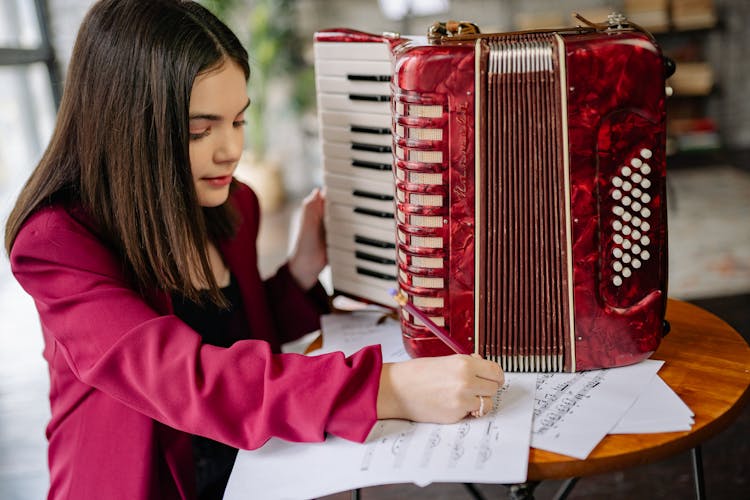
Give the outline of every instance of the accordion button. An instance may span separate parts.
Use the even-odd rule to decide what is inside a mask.
[[[622,179],[619,177],[615,176],[612,180],[612,184],[616,187],[621,187],[623,183]]]
[[[648,231],[650,228],[650,224],[648,222],[644,222],[641,226],[641,229],[644,231]]]
[[[623,244],[625,241],[621,234],[615,234],[613,237],[613,241],[617,244]]]
[[[632,247],[632,252],[633,254],[637,254],[641,253],[641,249],[639,245],[635,244]]]
[[[622,216],[622,218],[625,222],[629,222],[632,218],[632,216],[629,212],[625,212]]]
[[[614,285],[619,287],[620,286],[622,285],[622,278],[618,275],[612,277],[612,281]]]
[[[633,158],[630,163],[633,167],[638,168],[642,165],[642,160],[639,158]]]
[[[636,188],[631,192],[632,196],[636,197],[640,197],[642,193],[642,192],[640,189]]]
[[[650,159],[651,158],[653,153],[652,152],[650,149],[645,148],[641,150],[640,154],[642,157],[646,159]]]
[[[621,222],[617,220],[615,220],[614,222],[613,220],[612,226],[615,231],[619,231],[621,230],[623,226]]]
[[[623,256],[623,251],[619,248],[614,248],[612,252],[612,253],[614,257],[619,259],[620,258]]]
[[[649,203],[651,200],[651,198],[649,194],[648,193],[644,193],[641,198],[642,202],[645,203]]]
[[[614,271],[618,272],[622,271],[623,267],[622,263],[618,261],[615,261],[612,265]]]
[[[624,197],[623,197],[621,202],[622,202],[623,205],[628,206],[630,205],[632,201],[630,197],[626,196]]]
[[[636,230],[635,229],[632,233],[632,238],[635,240],[639,240],[641,236],[641,235],[640,231]]]
[[[646,179],[644,178],[641,183],[641,185],[644,189],[648,189],[651,185],[651,181],[648,179]]]
[[[626,181],[626,182],[623,183],[622,189],[625,191],[629,191],[632,189],[632,185],[631,183]]]
[[[651,214],[651,212],[649,208],[645,207],[641,210],[641,214],[644,218],[648,218]]]
[[[630,176],[632,172],[632,170],[627,166],[623,166],[621,172],[623,176]]]
[[[623,207],[619,206],[614,206],[612,210],[615,215],[622,216],[626,213]]]
[[[640,243],[644,246],[648,246],[650,243],[650,238],[647,236],[645,235],[641,238]]]
[[[641,171],[643,175],[647,175],[650,174],[651,170],[651,167],[647,164],[645,162],[641,168]]]
[[[622,261],[623,263],[627,264],[631,262],[631,258],[630,254],[625,254],[624,256],[623,254]]]
[[[635,183],[640,183],[642,179],[642,175],[638,173],[633,173],[632,177],[631,175],[631,180]]]
[[[636,259],[633,259],[631,263],[631,266],[636,269],[638,269],[640,268],[642,264],[640,260]]]
[[[624,226],[622,229],[622,233],[627,236],[631,234],[631,230],[630,226]]]
[[[632,272],[629,268],[625,267],[622,271],[622,276],[626,278],[630,277],[632,273]]]
[[[648,260],[650,257],[650,253],[646,250],[644,250],[640,255],[642,260]]]
[[[623,248],[627,250],[630,249],[632,244],[631,244],[630,240],[625,240],[621,242]]]
[[[618,190],[614,190],[611,195],[613,199],[618,200],[622,199],[622,195],[621,191]]]
[[[641,207],[641,204],[638,202],[634,202],[631,208],[636,212],[640,211]]]

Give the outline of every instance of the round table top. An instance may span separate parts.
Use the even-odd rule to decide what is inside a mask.
[[[750,348],[740,334],[720,318],[694,305],[669,299],[666,316],[671,325],[671,329],[651,358],[666,361],[658,374],[676,392],[695,414],[695,423],[690,431],[648,434],[607,435],[586,459],[582,460],[532,448],[529,457],[528,480],[533,481],[583,476],[608,472],[655,461],[692,448],[724,429],[737,417],[750,397]]]

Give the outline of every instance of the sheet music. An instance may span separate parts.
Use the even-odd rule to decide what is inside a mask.
[[[321,328],[324,333],[323,347],[309,354],[314,355],[337,351],[342,351],[348,356],[367,345],[380,344],[384,362],[392,362],[408,360],[410,356],[406,353],[403,343],[399,322],[385,315],[387,311],[380,309],[371,309],[342,314],[329,314],[321,317]]]
[[[690,430],[694,422],[694,413],[666,383],[657,375],[615,427],[609,434],[629,434],[686,431]]]
[[[654,378],[663,361],[646,360],[637,364],[625,367],[574,373],[539,374],[537,384],[533,426],[531,443],[533,447],[567,455],[584,460],[602,438],[609,433]]]
[[[317,497],[354,488],[409,481],[422,486],[435,481],[496,483],[516,483],[526,480],[532,412],[536,374],[508,374],[505,385],[495,395],[495,407],[492,412],[478,419],[467,418],[456,424],[446,425],[416,423],[400,420],[378,420],[364,445],[331,436],[323,443],[291,443],[274,438],[257,451],[239,451],[224,499],[292,499]]]

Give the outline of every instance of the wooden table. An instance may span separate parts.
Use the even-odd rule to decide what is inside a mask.
[[[528,480],[533,482],[549,479],[574,478],[618,470],[659,460],[692,448],[696,478],[696,493],[702,497],[702,482],[699,444],[726,428],[738,416],[750,397],[750,348],[740,334],[718,317],[696,306],[676,300],[669,300],[666,316],[671,325],[671,330],[651,358],[666,361],[659,374],[663,379],[695,413],[695,423],[690,431],[684,432],[626,435],[608,435],[585,460],[581,460],[532,448],[529,457]]]

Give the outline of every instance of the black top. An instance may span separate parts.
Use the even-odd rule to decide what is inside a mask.
[[[239,287],[232,275],[229,285],[220,290],[230,304],[229,309],[222,309],[207,300],[205,305],[200,305],[176,294],[172,297],[174,314],[202,336],[203,343],[221,347],[228,347],[238,340],[247,338],[248,328],[243,309]],[[222,498],[236,457],[237,448],[197,435],[192,438],[194,462],[195,463],[198,499],[205,500]]]

